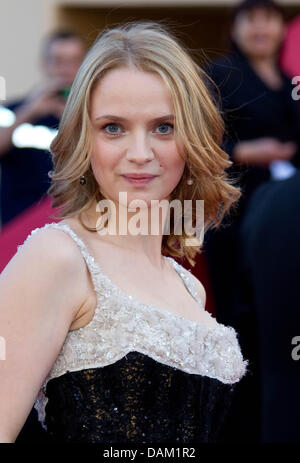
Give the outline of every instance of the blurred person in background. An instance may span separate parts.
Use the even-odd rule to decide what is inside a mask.
[[[261,422],[260,437],[262,442],[279,442],[300,443],[300,403],[299,399],[300,383],[300,309],[299,296],[300,250],[299,234],[300,222],[300,170],[295,175],[281,182],[272,180],[262,185],[253,193],[240,228],[240,252],[242,283],[241,302],[256,314],[259,336],[258,354],[259,366],[261,414]]]
[[[0,107],[0,166],[1,170],[0,193],[0,201],[1,225],[5,224],[35,203],[45,194],[50,185],[48,173],[52,168],[52,163],[48,148],[57,131],[58,126],[71,85],[82,61],[86,51],[84,40],[74,32],[66,31],[58,31],[45,38],[41,53],[41,68],[46,80],[32,90],[28,96]]]
[[[248,357],[253,363],[253,371],[257,371],[257,325],[255,317],[240,303],[239,290],[240,265],[238,247],[239,227],[251,196],[257,187],[270,179],[283,179],[295,174],[300,163],[300,126],[298,104],[292,97],[293,85],[290,78],[283,73],[278,64],[278,58],[285,30],[284,14],[282,8],[271,0],[245,0],[232,10],[231,36],[232,50],[228,55],[208,64],[208,73],[217,86],[216,96],[226,123],[226,134],[223,140],[223,148],[229,155],[234,164],[229,169],[231,176],[236,178],[242,189],[242,195],[236,213],[223,222],[223,227],[218,230],[212,230],[207,233],[204,246],[216,307],[216,312],[224,324],[231,324],[240,330],[241,343]],[[243,383],[244,391],[240,387],[240,402],[248,404],[248,414],[243,411],[243,416],[238,412],[241,408],[238,402],[236,406],[237,416],[234,424],[236,437],[244,441],[254,441],[259,439],[259,409],[258,376],[246,377]]]
[[[51,184],[47,173],[54,168],[48,148],[57,131],[60,118],[64,109],[69,90],[86,52],[86,46],[84,41],[78,34],[68,31],[58,31],[46,37],[41,52],[41,66],[46,79],[27,96],[0,108],[0,156],[1,178],[0,187],[1,217],[2,225],[12,222],[12,218],[21,217],[22,212],[27,211],[43,197]],[[44,440],[42,430],[38,423],[36,411],[32,409],[18,439],[20,441],[27,441],[33,434],[38,439]],[[29,224],[24,224],[24,230],[28,228]]]

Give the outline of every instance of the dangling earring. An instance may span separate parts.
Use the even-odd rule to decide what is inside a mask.
[[[86,184],[86,178],[83,176],[81,176],[79,180],[80,184],[82,185]]]
[[[192,178],[188,178],[186,183],[189,185],[192,185],[193,183],[193,179]]]

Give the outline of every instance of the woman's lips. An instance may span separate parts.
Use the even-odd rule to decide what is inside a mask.
[[[149,183],[157,176],[145,177],[133,178],[133,177],[122,175],[122,177],[130,183],[134,185],[144,185]]]

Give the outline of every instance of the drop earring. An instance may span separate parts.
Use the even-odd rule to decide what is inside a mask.
[[[193,179],[192,178],[188,178],[186,183],[189,185],[192,185],[193,183]]]
[[[83,176],[81,176],[79,180],[80,184],[82,185],[86,184],[86,178]]]

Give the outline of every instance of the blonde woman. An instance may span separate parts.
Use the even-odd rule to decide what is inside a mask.
[[[0,279],[0,333],[6,344],[6,359],[0,362],[0,442],[14,442],[33,404],[50,440],[66,442],[212,442],[217,440],[231,401],[234,385],[245,375],[248,361],[243,359],[236,332],[232,327],[222,325],[205,310],[205,290],[201,282],[177,262],[174,258],[186,257],[192,265],[201,245],[189,242],[184,228],[181,234],[175,234],[175,215],[170,214],[170,233],[165,233],[166,213],[158,221],[158,233],[139,234],[130,232],[129,222],[134,214],[126,204],[137,202],[151,223],[151,201],[204,200],[204,229],[219,225],[224,215],[241,195],[226,177],[225,170],[231,163],[220,147],[223,133],[223,122],[207,88],[206,76],[175,37],[158,22],[132,22],[103,32],[88,53],[78,72],[70,93],[57,135],[51,146],[54,166],[49,193],[53,199],[53,206],[61,206],[59,220],[33,231],[4,270]],[[101,199],[109,202],[111,211],[128,220],[125,233],[101,233],[113,215],[99,225]],[[191,220],[195,224],[196,210],[193,206]],[[127,194],[127,203],[120,199],[120,193]]]

